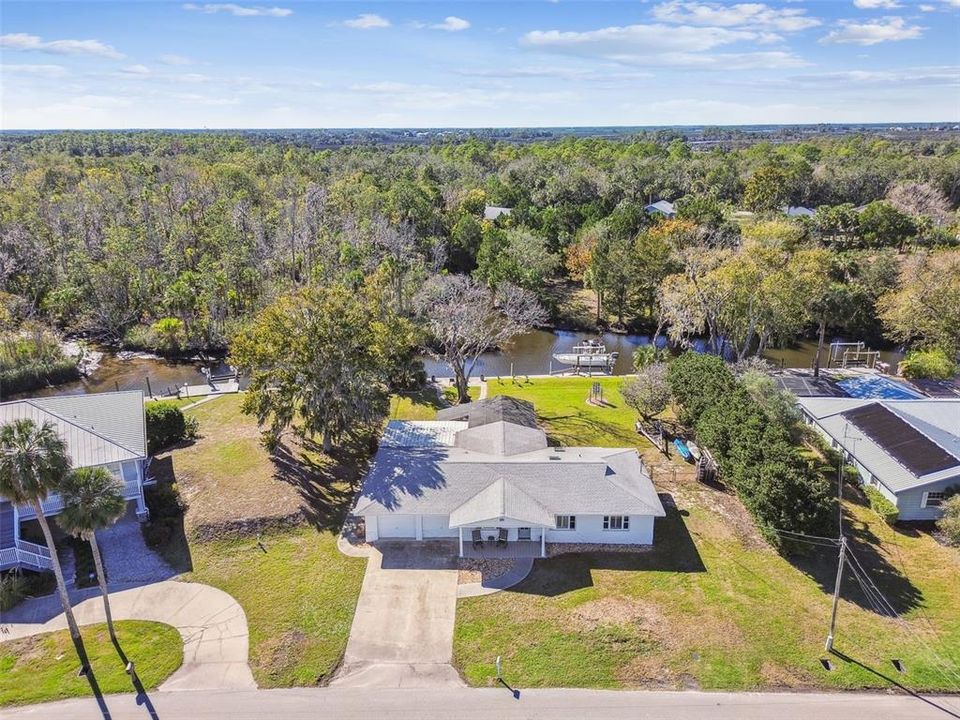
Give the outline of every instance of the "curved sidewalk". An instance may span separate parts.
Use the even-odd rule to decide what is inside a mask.
[[[111,611],[115,620],[131,619],[157,621],[171,625],[179,631],[184,643],[184,660],[182,665],[159,689],[168,690],[252,689],[256,687],[248,662],[248,629],[244,611],[230,595],[209,585],[172,581],[154,583],[110,591]],[[66,628],[66,621],[56,594],[24,602],[4,615],[0,624],[0,640],[9,640]],[[97,588],[72,594],[76,618],[80,626],[104,622],[103,603]]]
[[[486,581],[462,584],[458,586],[457,595],[458,599],[488,595],[505,590],[518,584],[528,576],[533,567],[534,558],[521,558],[516,560],[513,567],[504,574]]]

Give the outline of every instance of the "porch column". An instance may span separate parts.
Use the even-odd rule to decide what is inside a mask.
[[[463,540],[463,530],[462,526],[458,527],[459,545],[459,557],[464,557]]]
[[[545,551],[545,540],[546,526],[541,529],[541,558],[546,558]]]
[[[422,515],[416,515],[416,519],[415,540],[423,540],[422,519]]]

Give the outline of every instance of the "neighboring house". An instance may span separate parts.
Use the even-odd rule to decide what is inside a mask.
[[[475,528],[486,542],[506,531],[507,542],[525,542],[544,557],[546,543],[630,544],[648,545],[653,543],[654,518],[665,516],[664,508],[635,448],[549,447],[544,431],[537,426],[533,406],[526,401],[501,396],[441,410],[436,421],[390,421],[353,512],[365,520],[367,540],[457,538],[461,557],[466,543],[471,543]]]
[[[674,204],[665,200],[659,200],[644,207],[644,211],[651,215],[658,214],[668,219],[673,219],[676,215],[676,210]]]
[[[147,450],[143,392],[132,391],[38,398],[0,403],[0,425],[22,418],[32,419],[36,424],[51,423],[66,443],[73,468],[103,466],[123,481],[123,494],[126,499],[135,501],[138,517],[145,519],[147,514],[143,493]],[[0,570],[20,566],[32,569],[49,568],[49,553],[46,547],[21,540],[21,523],[36,518],[34,508],[27,506],[15,506],[0,495]],[[59,496],[52,492],[43,504],[44,516],[54,516],[62,510],[63,504]]]
[[[504,215],[509,216],[512,212],[511,208],[495,206],[485,206],[483,216],[483,220],[493,221]]]
[[[799,206],[786,206],[781,209],[784,214],[790,217],[812,217],[816,215],[815,209]]]
[[[834,448],[842,449],[848,462],[857,468],[863,482],[873,485],[897,506],[901,520],[931,520],[939,517],[947,488],[960,484],[960,400],[944,399],[884,400],[812,397],[799,399],[798,403],[807,421],[829,440]]]

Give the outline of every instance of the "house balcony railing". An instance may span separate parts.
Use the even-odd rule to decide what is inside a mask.
[[[45,516],[55,515],[63,510],[64,504],[62,498],[56,493],[51,493],[42,504],[43,511]],[[140,488],[139,484],[136,480],[124,481],[123,492],[123,496],[126,501],[140,497]],[[28,520],[37,518],[33,507],[29,505],[20,505],[17,509],[19,520]]]
[[[51,559],[49,549],[43,546],[17,539],[14,546],[0,549],[0,570],[20,566],[36,570],[43,570],[51,567]]]

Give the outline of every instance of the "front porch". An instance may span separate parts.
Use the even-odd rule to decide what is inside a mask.
[[[508,541],[506,545],[491,543],[484,540],[483,547],[474,547],[471,541],[465,539],[461,557],[472,559],[515,559],[538,558],[543,557],[542,553],[541,542],[537,541]]]

